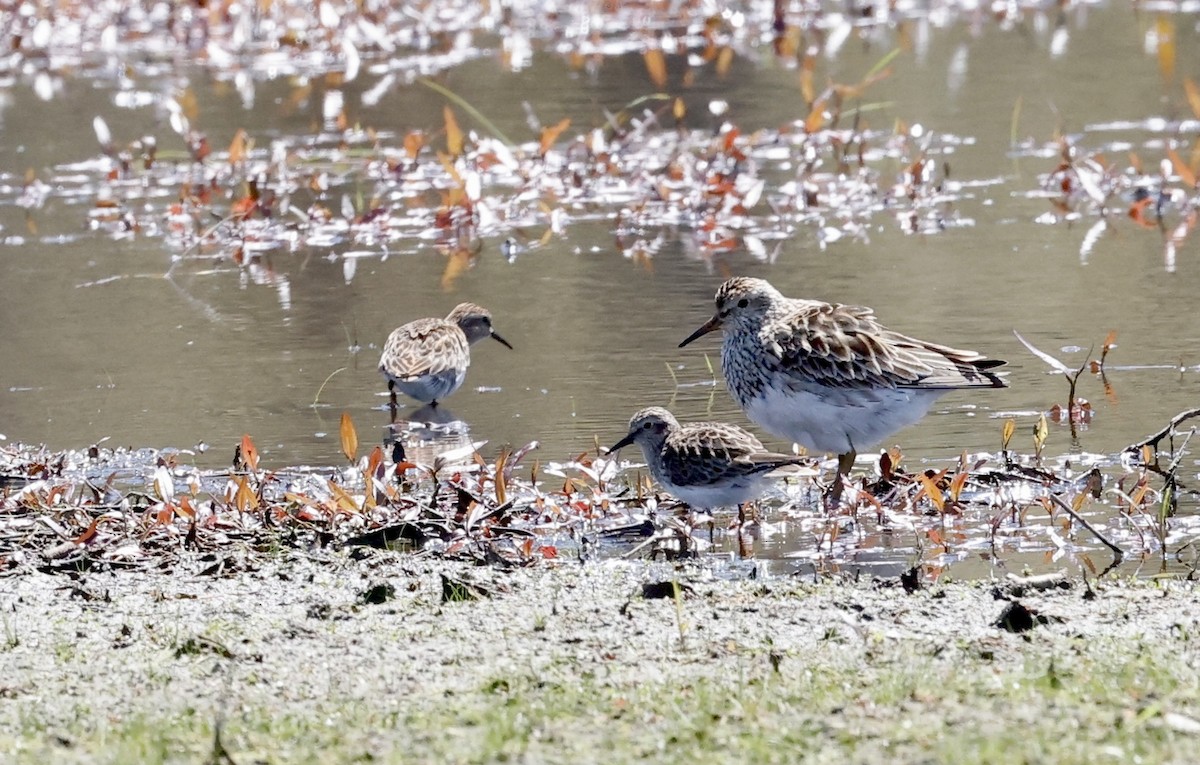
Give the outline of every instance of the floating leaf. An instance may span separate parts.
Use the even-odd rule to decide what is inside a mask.
[[[340,429],[340,438],[342,451],[349,461],[354,462],[356,458],[356,454],[358,446],[358,439],[355,427],[348,412],[343,412],[341,416]]]

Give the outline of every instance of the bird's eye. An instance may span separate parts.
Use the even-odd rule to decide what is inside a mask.
[[[652,429],[653,426],[651,422],[645,422],[643,426],[644,429],[648,430]]]
[[[748,299],[742,298],[744,299],[739,300],[738,305],[739,308],[744,308],[748,307],[748,303],[749,303]]]

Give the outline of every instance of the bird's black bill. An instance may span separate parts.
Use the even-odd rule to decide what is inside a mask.
[[[504,339],[498,334],[492,331],[491,337],[502,344],[510,349],[514,349],[513,348],[510,343]]]
[[[622,448],[634,442],[634,435],[630,433],[608,449],[608,453],[610,454],[617,451]]]
[[[712,318],[696,330],[680,343],[678,347],[684,347],[700,337],[713,331],[719,328],[721,324],[720,317],[715,314]]]

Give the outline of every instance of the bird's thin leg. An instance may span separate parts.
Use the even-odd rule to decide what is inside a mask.
[[[846,481],[852,468],[856,458],[856,452],[852,450],[838,456],[838,465],[833,484],[831,488],[829,497],[831,506],[835,508],[839,506],[842,492]]]
[[[737,539],[738,553],[740,558],[744,559],[752,557],[752,552],[746,538],[745,531],[745,503],[738,504],[738,518]]]
[[[398,404],[394,386],[394,380],[389,379],[388,383],[389,397],[389,407],[391,419],[391,423],[394,424],[396,420],[397,414]]]

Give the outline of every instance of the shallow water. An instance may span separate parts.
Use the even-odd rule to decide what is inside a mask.
[[[885,323],[906,333],[1008,359],[1010,389],[947,395],[923,422],[894,436],[910,461],[948,465],[962,451],[997,450],[1003,417],[1017,416],[1016,449],[1028,450],[1037,414],[1066,399],[1066,383],[1016,341],[1011,330],[1074,366],[1095,355],[1109,330],[1120,333],[1108,369],[1111,396],[1086,372],[1078,394],[1092,401],[1095,419],[1073,439],[1067,427],[1051,424],[1046,454],[1113,454],[1200,401],[1200,314],[1193,309],[1200,286],[1196,239],[1187,240],[1168,269],[1161,233],[1141,229],[1124,214],[1131,200],[1115,200],[1108,231],[1087,248],[1084,239],[1099,217],[1047,224],[1037,175],[1054,171],[1056,129],[1121,161],[1131,148],[1154,167],[1171,132],[1138,126],[1144,119],[1187,119],[1182,78],[1200,79],[1200,34],[1194,13],[1173,17],[1177,68],[1167,82],[1148,43],[1158,18],[1116,5],[1075,8],[1060,20],[1031,10],[1009,28],[982,12],[878,31],[871,40],[852,39],[819,61],[819,78],[856,82],[896,43],[909,46],[891,64],[893,75],[866,92],[863,119],[882,131],[898,121],[954,138],[952,150],[936,158],[963,187],[947,206],[949,226],[935,233],[907,234],[892,210],[874,211],[858,236],[821,244],[821,227],[792,221],[774,228],[787,238],[766,241],[766,261],[739,243],[727,253],[704,249],[693,227],[665,225],[647,233],[663,239],[652,257],[638,262],[623,255],[611,212],[577,214],[561,235],[508,261],[500,251],[504,233],[482,237],[480,257],[448,289],[442,286],[448,258],[424,239],[372,246],[350,241],[269,250],[255,267],[191,257],[161,236],[88,230],[89,203],[54,181],[41,209],[0,208],[0,430],[7,438],[73,448],[108,437],[111,444],[207,449],[188,459],[208,468],[225,465],[242,433],[252,434],[266,462],[281,465],[334,463],[342,459],[337,434],[340,413],[350,412],[365,443],[384,438],[388,417],[383,380],[376,369],[380,346],[391,328],[414,318],[444,314],[461,299],[482,303],[515,351],[490,342],[475,347],[467,386],[443,404],[491,449],[537,440],[548,460],[616,441],[635,408],[667,404],[683,419],[744,419],[705,362],[720,363],[715,337],[678,350],[677,343],[710,315],[712,291],[729,274],[764,276],[789,295],[871,305]],[[154,133],[164,155],[185,149],[161,110],[130,95],[164,93],[186,81],[199,107],[193,122],[221,149],[241,127],[266,147],[272,137],[314,135],[325,126],[328,83],[251,74],[252,96],[212,69],[187,66],[125,81],[99,76],[61,76],[51,98],[39,93],[33,69],[15,72],[0,104],[0,165],[8,201],[19,197],[25,171],[61,181],[82,172],[69,165],[101,158],[91,118],[101,115],[119,142]],[[591,72],[571,70],[549,41],[534,44],[528,66],[511,72],[487,37],[470,57],[435,76],[509,135],[530,140],[523,100],[547,125],[570,116],[569,135],[604,123],[604,114],[654,90],[640,54],[607,57]],[[705,104],[722,98],[744,134],[805,118],[795,70],[776,62],[766,45],[745,48],[724,77],[707,68],[687,87],[680,85],[681,59],[671,57],[668,92],[685,96],[692,126],[706,125]],[[366,68],[340,91],[352,121],[396,134],[441,130],[443,97],[418,83],[395,82],[373,103],[381,75]],[[1179,153],[1189,156],[1193,122]]]

